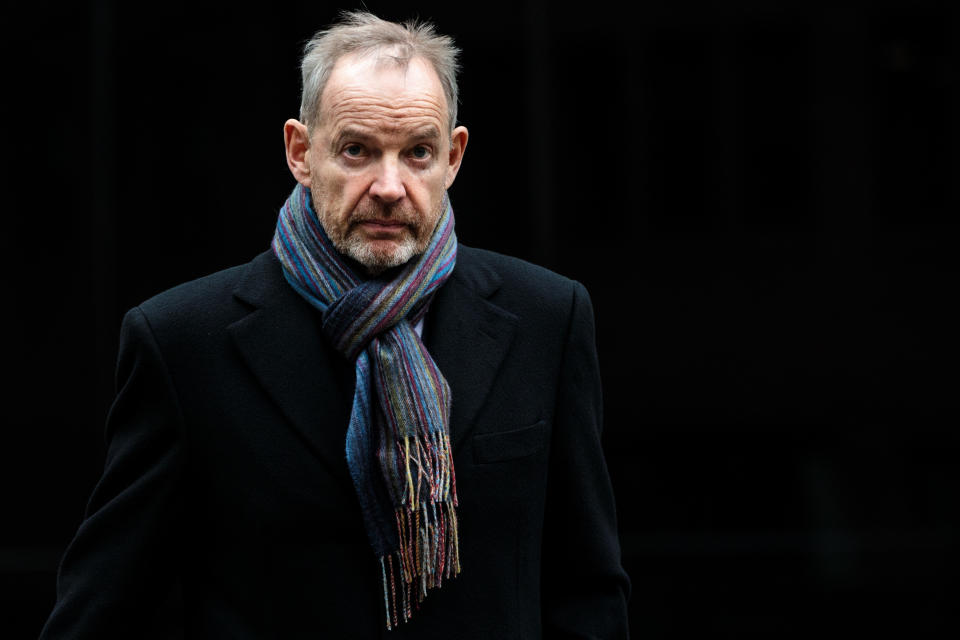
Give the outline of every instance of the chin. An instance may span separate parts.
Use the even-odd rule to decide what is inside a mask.
[[[346,255],[365,267],[371,274],[375,275],[388,269],[405,264],[419,253],[418,248],[412,239],[408,239],[390,248],[378,248],[373,243],[360,241],[356,242],[348,241],[341,251]]]

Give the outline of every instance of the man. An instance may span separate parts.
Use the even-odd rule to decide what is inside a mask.
[[[590,301],[582,285],[524,262],[457,244],[448,192],[467,149],[468,130],[456,124],[456,48],[426,24],[392,24],[365,13],[355,13],[313,38],[304,56],[301,118],[284,124],[287,161],[297,184],[281,211],[271,249],[249,263],[176,287],[128,312],[122,328],[117,397],[108,420],[109,455],[86,516],[60,567],[57,603],[42,638],[138,638],[148,636],[154,608],[179,584],[184,632],[190,638],[624,638],[629,584],[620,564],[612,494],[600,444],[601,399]]]

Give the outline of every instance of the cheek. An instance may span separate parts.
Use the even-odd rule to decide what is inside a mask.
[[[339,172],[326,171],[315,174],[315,189],[319,189],[323,193],[324,203],[331,211],[336,212],[338,216],[342,214],[344,209],[348,210],[352,209],[357,198],[357,193],[361,188],[358,181],[345,176]]]
[[[420,204],[426,211],[431,212],[440,205],[438,204],[443,198],[446,187],[445,171],[441,172],[438,171],[427,176],[423,179],[417,181],[416,188],[416,197]]]

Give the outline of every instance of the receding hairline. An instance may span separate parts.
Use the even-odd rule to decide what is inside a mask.
[[[419,61],[430,76],[437,89],[436,96],[441,102],[445,118],[450,116],[450,107],[446,93],[443,88],[442,81],[430,61],[422,56],[402,57],[385,54],[376,50],[371,51],[353,52],[342,55],[334,63],[319,98],[315,111],[316,117],[314,122],[308,124],[308,129],[312,131],[324,118],[324,102],[329,94],[330,82],[344,63],[348,64],[377,55],[372,62],[375,69],[392,68],[407,74],[414,63]],[[426,97],[426,91],[422,94]]]
[[[300,118],[310,130],[318,123],[321,105],[320,101],[332,69],[346,56],[364,56],[375,55],[385,63],[392,62],[403,68],[415,59],[423,59],[439,81],[447,112],[448,128],[451,133],[456,126],[458,101],[457,75],[460,67],[458,60],[460,52],[451,37],[437,33],[433,23],[416,19],[400,23],[384,20],[367,11],[346,11],[341,13],[339,21],[316,33],[305,46],[301,64],[302,86]]]

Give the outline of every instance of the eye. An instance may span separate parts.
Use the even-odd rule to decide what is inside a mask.
[[[424,160],[429,158],[431,154],[430,148],[424,145],[416,145],[411,151],[411,156],[415,159],[420,160]]]
[[[364,150],[362,146],[354,143],[346,146],[343,151],[346,156],[353,158],[358,158],[362,156]]]

